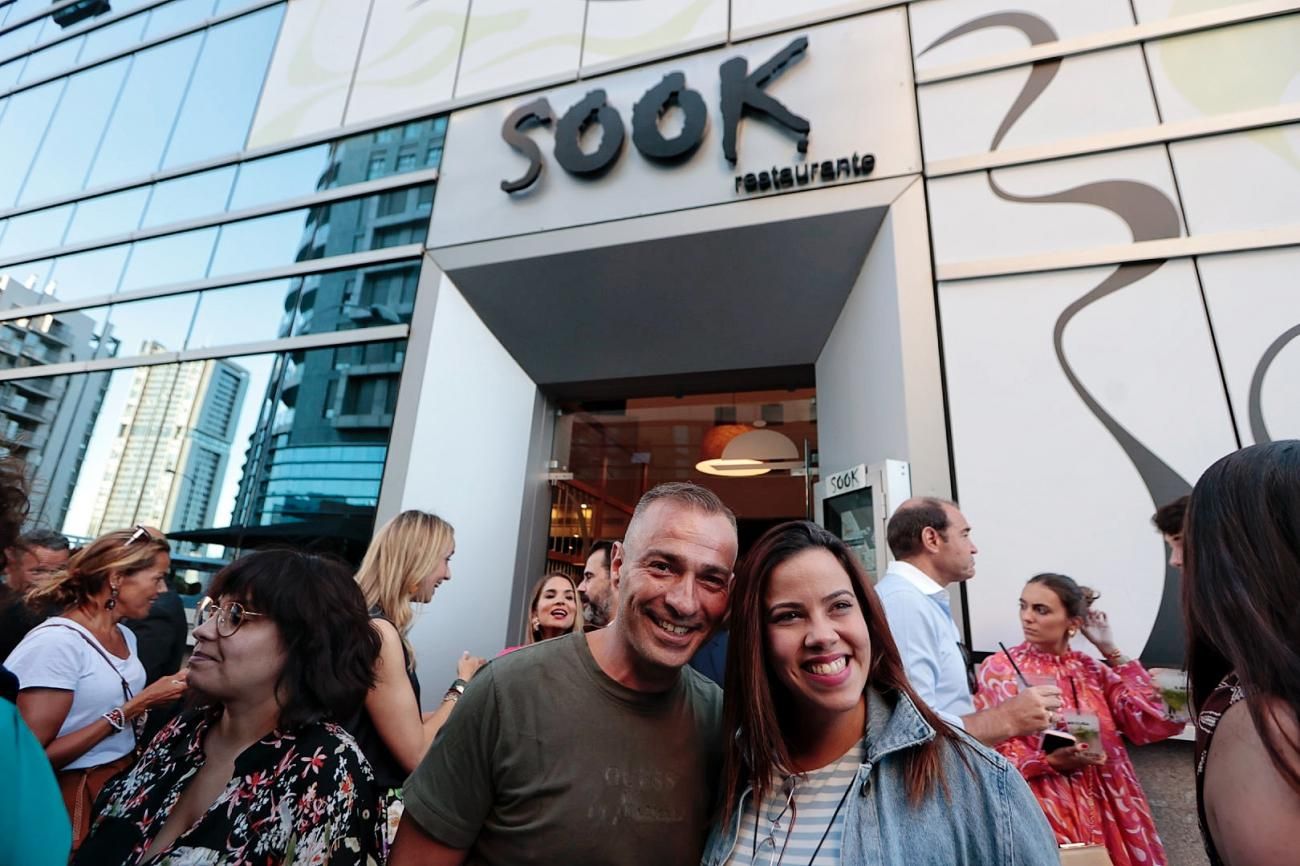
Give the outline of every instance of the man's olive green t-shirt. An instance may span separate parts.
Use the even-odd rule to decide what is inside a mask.
[[[644,693],[628,689],[606,676],[592,657],[585,635],[577,634],[543,642],[497,659],[479,672],[404,789],[406,813],[432,837],[454,848],[471,850],[466,863],[481,866],[525,866],[529,864],[609,864],[613,866],[693,866],[699,862],[708,827],[720,765],[721,690],[687,666],[674,687],[665,693]]]

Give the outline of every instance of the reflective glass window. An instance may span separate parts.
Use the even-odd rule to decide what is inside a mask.
[[[32,53],[29,57],[18,81],[26,83],[47,77],[76,64],[82,46],[82,38],[73,38]]]
[[[94,30],[85,35],[83,46],[78,62],[83,64],[98,60],[131,48],[142,41],[144,29],[149,17],[147,13],[132,16]]]
[[[133,55],[129,73],[88,180],[88,185],[94,187],[120,182],[129,178],[148,174],[158,169],[185,89],[185,84],[202,40],[202,34],[194,34]]]
[[[210,272],[212,276],[253,271],[288,264],[304,258],[298,254],[311,230],[304,225],[309,211],[297,210],[260,218],[229,223],[223,226]]]
[[[244,145],[278,32],[283,4],[210,28],[166,153],[164,167],[181,165],[220,154],[238,152]]]
[[[164,351],[178,351],[184,347],[197,303],[197,294],[182,294],[112,305],[108,321],[111,332],[121,343],[120,355],[126,356]]]
[[[147,228],[224,212],[236,171],[235,165],[184,176],[155,184],[152,193],[142,227]]]
[[[0,266],[0,276],[5,276],[39,294],[44,292],[54,262],[53,258],[38,261],[28,262],[12,265]],[[28,303],[37,303],[44,299],[37,298]]]
[[[26,50],[35,44],[41,28],[41,21],[36,21],[0,35],[0,58],[8,58]],[[10,20],[16,20],[16,16],[11,12]]]
[[[66,81],[61,79],[12,95],[7,101],[4,114],[0,121],[0,142],[4,142],[4,158],[0,160],[0,209],[7,209],[14,205],[33,159],[36,155]]]
[[[284,279],[209,290],[202,293],[187,348],[198,348],[275,339],[290,335],[297,304],[297,289],[300,279]]]
[[[9,257],[56,247],[61,243],[73,210],[73,205],[63,205],[13,217],[8,220],[0,238],[0,257]]]
[[[78,201],[66,238],[64,243],[73,244],[127,233],[137,229],[150,194],[150,187],[138,187]]]
[[[0,63],[0,92],[7,91],[17,83],[26,61],[25,57]],[[3,101],[0,99],[0,114],[3,114]]]
[[[53,282],[52,293],[57,300],[73,300],[110,294],[114,292],[126,262],[129,248],[125,245],[118,245],[59,257],[56,261],[51,276]]]
[[[121,283],[120,291],[200,279],[205,275],[218,232],[216,226],[137,242],[133,246],[128,266]]]
[[[246,162],[241,165],[230,204],[230,210],[237,210],[310,194],[317,190],[330,159],[330,146],[323,144]]]
[[[70,77],[56,114],[45,137],[20,198],[20,203],[36,202],[81,189],[128,69],[128,60],[124,59],[95,67]]]
[[[149,14],[149,20],[143,37],[147,40],[169,34],[181,29],[198,24],[210,16],[214,0],[174,0],[153,9]]]

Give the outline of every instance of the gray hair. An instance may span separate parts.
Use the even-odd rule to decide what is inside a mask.
[[[22,534],[17,541],[16,546],[23,549],[41,548],[53,551],[62,551],[69,550],[71,546],[68,538],[59,532],[45,528],[38,528]]]
[[[634,536],[634,529],[647,510],[657,502],[670,502],[708,514],[724,516],[735,532],[737,525],[734,514],[715,493],[694,483],[686,482],[666,482],[656,486],[643,495],[636,506],[625,533],[624,546],[628,546],[626,540]]]

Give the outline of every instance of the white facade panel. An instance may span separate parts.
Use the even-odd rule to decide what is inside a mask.
[[[431,244],[442,246],[732,201],[746,197],[737,181],[742,175],[874,153],[876,169],[862,180],[917,173],[920,168],[904,11],[898,8],[764,39],[456,112],[450,121],[444,167],[434,208]],[[553,154],[556,124],[527,132],[541,150],[544,166],[538,181],[528,190],[507,195],[500,183],[523,176],[529,163],[502,140],[502,125],[514,110],[541,96],[559,118],[592,90],[603,89],[630,139],[634,104],[670,72],[684,72],[687,86],[698,91],[709,114],[701,147],[682,163],[666,166],[649,161],[628,140],[613,167],[597,181],[571,176],[560,168]],[[794,133],[761,117],[749,117],[739,124],[736,166],[723,158],[718,65],[733,57],[748,57],[750,73],[802,35],[810,41],[806,53],[766,87],[766,92],[811,123],[806,164],[799,157]],[[871,111],[855,110],[855,105],[871,106]],[[826,186],[816,181],[800,189]]]
[[[1149,148],[945,177],[929,181],[932,240],[936,260],[940,265],[1125,244],[1134,241],[1134,225],[1157,237],[1178,237],[1182,232],[1175,188],[1164,147]]]
[[[733,41],[775,31],[889,6],[896,5],[897,0],[804,0],[796,4],[783,0],[731,0],[731,37]]]
[[[928,162],[1006,149],[1045,144],[1120,130],[1153,126],[1159,123],[1141,49],[1134,46],[1064,58],[1049,64],[1018,67],[918,87],[921,126],[926,158]],[[1010,128],[994,148],[1000,128],[1011,114],[1030,78],[1037,76],[1047,86],[1022,114],[1017,113]],[[1050,78],[1038,70],[1050,71]]]
[[[1300,13],[1185,35],[1146,44],[1152,78],[1163,119],[1169,123],[1300,102]]]
[[[1197,261],[1242,444],[1300,438],[1300,291],[1300,248],[1289,248],[1205,257]]]
[[[1131,26],[1134,22],[1129,0],[1035,0],[1031,3],[1010,3],[1005,0],[924,0],[910,5],[912,42],[918,72],[951,64],[974,61],[1048,42],[1072,38]],[[935,45],[959,28],[965,28],[968,32]]]
[[[370,6],[370,0],[296,0],[288,5],[250,133],[247,147],[254,148],[333,129],[342,124],[350,86]]]
[[[1300,124],[1175,143],[1171,145],[1170,150],[1191,234],[1269,229],[1300,224]]]
[[[456,86],[456,97],[465,97],[518,86],[528,82],[562,77],[575,78],[579,67],[586,3],[582,0],[475,0],[468,23]]]
[[[1137,654],[1151,633],[1164,588],[1164,545],[1150,523],[1151,514],[1169,495],[1149,486],[1169,470],[1189,486],[1210,463],[1236,447],[1191,262],[1171,262],[1114,293],[1088,298],[1115,270],[1107,268],[940,284],[940,299],[957,488],[980,550],[977,575],[968,587],[973,647],[981,651],[1021,640],[1015,604],[1024,581],[1039,571],[1061,571],[1101,591],[1119,645]],[[1060,357],[1052,335],[1062,327]],[[1085,401],[1085,393],[1097,402],[1096,412]]]
[[[348,104],[346,122],[354,124],[447,101],[452,96],[463,37],[468,0],[425,0],[417,4],[405,0],[374,0]]]
[[[728,0],[619,0],[615,2],[588,3],[586,28],[583,42],[582,63],[584,75],[613,67],[669,55],[705,45],[725,42],[728,35]]]

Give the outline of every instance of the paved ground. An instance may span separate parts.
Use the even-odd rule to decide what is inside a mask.
[[[1169,866],[1208,866],[1198,827],[1193,766],[1193,747],[1190,742],[1168,741],[1140,747],[1128,746],[1137,773],[1151,806],[1158,830],[1167,851]]]

